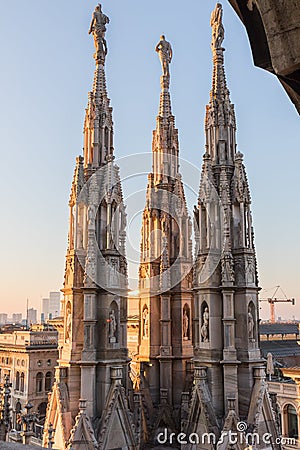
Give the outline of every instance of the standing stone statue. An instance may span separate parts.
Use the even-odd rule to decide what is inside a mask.
[[[66,343],[69,343],[71,339],[71,330],[72,320],[71,309],[70,304],[68,304],[66,314],[66,328],[65,337]]]
[[[221,45],[224,39],[224,28],[222,22],[222,15],[223,13],[222,6],[219,2],[217,4],[213,12],[212,12],[210,24],[212,28],[212,47],[219,49],[221,48]]]
[[[202,341],[206,343],[209,342],[209,312],[208,307],[205,307],[203,314],[203,325],[202,323],[201,331]]]
[[[254,339],[254,321],[253,316],[250,310],[248,312],[248,336],[250,341],[253,341]]]
[[[110,342],[115,342],[116,338],[115,335],[117,328],[117,326],[115,314],[114,310],[112,310],[110,311],[109,320],[109,336]]]
[[[149,315],[148,308],[145,308],[143,312],[142,319],[143,317],[143,336],[144,338],[148,338],[149,329],[148,331]]]
[[[93,34],[96,52],[94,56],[96,60],[104,64],[105,60],[105,57],[107,53],[107,46],[105,38],[106,26],[109,22],[109,18],[104,14],[102,12],[101,6],[99,3],[96,7],[94,12],[92,16],[92,19],[89,30],[89,34]]]
[[[165,36],[163,35],[162,35],[159,42],[156,46],[155,51],[158,52],[162,67],[163,75],[164,76],[168,77],[170,76],[169,69],[169,64],[171,63],[172,57],[172,51],[171,44],[165,40]]]
[[[187,340],[188,338],[188,334],[189,320],[186,309],[184,309],[183,316],[183,338]]]
[[[272,377],[273,374],[274,376],[274,366],[273,357],[272,353],[269,352],[267,355],[267,367],[266,371],[269,377],[269,381],[271,381]]]

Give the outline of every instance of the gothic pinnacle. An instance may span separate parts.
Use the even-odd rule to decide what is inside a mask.
[[[213,72],[213,85],[211,94],[213,98],[218,97],[224,99],[227,92],[226,80],[224,68],[224,58],[223,53],[225,49],[222,46],[224,38],[224,29],[222,21],[223,11],[221,3],[217,3],[215,8],[212,13],[211,16],[210,24],[212,28],[212,40],[211,44],[213,56],[213,63],[214,67]]]
[[[109,18],[102,12],[101,5],[98,3],[93,14],[89,30],[89,34],[93,35],[95,47],[94,57],[96,64],[92,91],[88,94],[88,103],[84,126],[84,165],[85,169],[90,168],[94,169],[108,162],[108,158],[111,158],[113,153],[113,127],[112,110],[107,93],[105,70],[105,58],[107,54],[107,46],[105,38],[106,26],[109,22]]]
[[[156,46],[155,50],[159,55],[160,60],[162,68],[162,76],[160,77],[161,91],[160,102],[159,115],[163,117],[169,117],[171,114],[171,104],[169,91],[170,81],[170,77],[169,64],[171,63],[173,54],[171,44],[166,40],[164,35],[160,36],[160,40]]]
[[[213,57],[213,67],[212,86],[209,103],[206,107],[205,129],[206,133],[206,148],[211,157],[213,165],[218,164],[233,164],[236,147],[236,137],[235,139],[236,125],[234,107],[230,100],[229,91],[227,87],[224,64],[224,56],[223,54],[225,50],[222,46],[224,38],[224,29],[222,21],[223,11],[221,3],[217,3],[211,15],[210,24],[212,28],[212,40],[211,45]]]
[[[106,28],[106,24],[109,24],[109,19],[106,15],[102,13],[101,5],[99,3],[95,9],[94,13],[93,13],[91,22],[89,30],[89,34],[93,34],[95,49],[96,51],[94,55],[95,60],[97,65],[99,64],[104,65],[105,63],[105,58],[107,54],[107,45],[105,37]]]

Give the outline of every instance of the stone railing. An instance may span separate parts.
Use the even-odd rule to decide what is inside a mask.
[[[269,392],[271,393],[275,393],[278,395],[296,397],[294,398],[299,398],[300,396],[300,385],[292,383],[276,382],[268,382]]]

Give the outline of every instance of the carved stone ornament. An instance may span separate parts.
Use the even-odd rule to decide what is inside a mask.
[[[217,4],[213,12],[212,12],[210,24],[212,28],[212,47],[217,49],[221,48],[222,43],[224,39],[224,28],[222,22],[222,17],[223,13],[222,6],[219,2]]]
[[[169,64],[171,63],[172,57],[172,48],[170,43],[165,40],[165,36],[163,35],[162,35],[159,42],[156,46],[155,51],[158,52],[162,67],[163,76],[168,77],[168,79],[170,75],[169,70]]]
[[[202,319],[201,334],[201,338],[202,342],[207,343],[209,342],[209,311],[207,306],[206,306],[203,313]]]
[[[182,325],[183,335],[183,339],[185,339],[187,340],[189,336],[188,335],[189,323],[189,319],[186,308],[184,308],[183,311]]]
[[[149,314],[148,307],[145,307],[142,314],[142,322],[143,338],[146,338],[146,340],[149,336]]]
[[[252,342],[254,339],[254,325],[255,327],[253,316],[250,310],[248,310],[248,337],[250,342]]]
[[[115,343],[117,340],[116,334],[117,330],[117,322],[114,310],[112,309],[109,314],[109,342],[111,343]]]
[[[222,268],[222,282],[234,282],[234,273],[233,258],[231,252],[225,252],[222,256],[222,262],[221,260]]]
[[[94,43],[96,51],[94,57],[96,61],[101,63],[104,65],[105,61],[105,57],[107,54],[107,44],[105,38],[106,26],[109,22],[109,18],[104,14],[102,12],[101,6],[99,3],[96,7],[94,12],[92,16],[92,19],[89,30],[89,34],[92,34],[94,39]]]

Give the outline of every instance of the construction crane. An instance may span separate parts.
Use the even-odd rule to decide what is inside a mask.
[[[278,285],[279,286],[275,286],[275,290],[272,296],[272,297],[265,298],[259,299],[260,302],[264,302],[266,301],[269,303],[270,307],[270,323],[275,323],[275,303],[282,303],[289,302],[293,304],[291,305],[295,305],[295,299],[293,298],[289,299],[284,292],[280,286]],[[275,297],[275,296],[279,290],[280,289],[284,297],[285,298],[279,298]]]

